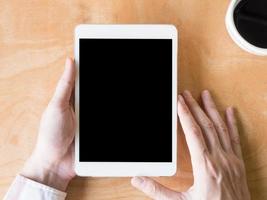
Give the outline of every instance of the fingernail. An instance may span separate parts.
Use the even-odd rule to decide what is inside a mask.
[[[65,63],[66,67],[70,65],[72,61],[71,58],[67,57]]]
[[[204,90],[203,93],[205,95],[209,95],[210,97],[210,93],[209,90]]]
[[[144,180],[142,177],[133,177],[131,181],[132,185],[137,186],[139,186],[143,184]]]
[[[192,95],[190,91],[189,90],[185,90],[183,93],[183,94],[185,98],[190,97],[192,97]]]
[[[234,108],[231,106],[227,108],[228,113],[233,114],[234,112]]]
[[[182,96],[183,95],[178,95],[178,101],[182,103],[183,101],[184,103],[184,100]]]

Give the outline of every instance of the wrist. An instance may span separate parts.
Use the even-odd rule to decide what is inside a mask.
[[[72,178],[70,177],[63,176],[59,173],[60,169],[60,164],[55,163],[51,164],[52,163],[45,162],[38,157],[34,155],[32,155],[26,162],[20,174],[25,177],[35,181],[54,188],[63,191],[65,191],[69,183]]]

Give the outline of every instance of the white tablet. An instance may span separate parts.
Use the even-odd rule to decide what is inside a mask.
[[[177,145],[177,139],[176,135],[177,127],[176,101],[177,97],[177,29],[171,25],[79,25],[75,31],[75,61],[77,68],[77,76],[75,90],[75,110],[78,124],[75,140],[75,172],[81,176],[172,176],[176,171]]]

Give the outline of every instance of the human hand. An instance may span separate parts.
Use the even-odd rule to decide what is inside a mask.
[[[75,67],[72,59],[68,58],[66,61],[64,72],[59,81],[55,93],[43,114],[41,119],[37,143],[33,153],[27,161],[21,173],[21,175],[36,181],[63,191],[65,190],[69,182],[75,175],[73,166],[74,160],[73,150],[74,146],[75,118],[71,97],[75,81]]]
[[[246,179],[245,166],[243,161],[239,137],[238,129],[235,118],[233,108],[227,108],[226,113],[226,124],[222,119],[209,92],[204,90],[201,95],[204,109],[204,112],[192,96],[190,92],[184,91],[183,96],[179,95],[178,100],[178,114],[187,142],[191,157],[194,179],[194,184],[187,192],[177,192],[169,189],[149,178],[145,177],[134,177],[131,184],[146,194],[153,199],[160,200],[250,200],[250,195]]]

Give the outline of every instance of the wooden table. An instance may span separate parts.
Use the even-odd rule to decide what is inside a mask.
[[[243,149],[249,184],[253,199],[262,200],[267,198],[267,64],[267,58],[250,55],[237,47],[227,34],[224,23],[224,16],[230,0],[71,0],[0,0],[0,162],[0,199],[4,195],[13,179],[20,169],[32,150],[35,143],[40,117],[54,90],[57,80],[62,72],[65,57],[73,54],[73,30],[78,23],[161,23],[175,24],[179,31],[179,90],[190,89],[196,97],[204,89],[210,89],[214,95],[221,112],[229,105],[235,106],[238,110]],[[144,195],[131,187],[128,178],[75,178],[68,188],[68,199],[134,199],[147,199]],[[190,158],[181,130],[179,136],[179,169],[176,176],[169,178],[163,178],[157,179],[162,183],[176,190],[186,190],[192,183],[193,179],[191,169]]]

